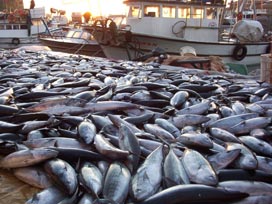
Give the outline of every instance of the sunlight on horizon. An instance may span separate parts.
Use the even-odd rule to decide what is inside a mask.
[[[90,11],[93,17],[94,16],[106,16],[110,14],[125,14],[126,10],[126,7],[122,4],[123,0],[46,0],[48,1],[40,0],[35,0],[36,8],[41,7],[45,7],[46,11],[46,13],[50,14],[50,8],[54,8],[60,10],[65,10],[67,18],[70,19],[71,17],[72,12],[81,12],[82,14],[88,11]],[[30,0],[24,0],[24,6],[25,8],[29,8],[30,2]]]

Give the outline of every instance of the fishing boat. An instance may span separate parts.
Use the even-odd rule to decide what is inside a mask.
[[[0,12],[0,48],[7,49],[12,49],[27,45],[35,44],[39,43],[38,36],[40,33],[44,33],[46,31],[46,27],[41,17],[45,17],[45,7],[29,9],[14,9],[12,12],[7,10]]]
[[[105,57],[105,56],[99,44],[90,33],[86,31],[81,28],[73,28],[69,29],[69,27],[64,36],[60,35],[52,34],[54,35],[47,35],[43,37],[40,37],[40,41],[43,45],[48,46],[51,50],[74,54],[79,54],[83,55],[101,57]],[[65,26],[63,29],[65,30]]]
[[[226,26],[222,23],[225,16],[226,3],[221,0],[184,1],[176,0],[126,0],[123,2],[128,6],[128,11],[124,19],[125,23],[117,23],[113,20],[109,18],[104,21],[96,21],[90,30],[95,38],[100,44],[107,58],[130,60],[138,60],[148,53],[150,53],[158,47],[172,55],[179,55],[181,47],[189,46],[195,49],[198,56],[218,56],[222,58],[225,63],[239,63],[245,65],[258,67],[260,64],[260,55],[270,52],[270,43],[264,36],[262,25],[258,21],[241,19],[231,27],[231,32],[226,32]],[[156,52],[153,54],[161,54]]]

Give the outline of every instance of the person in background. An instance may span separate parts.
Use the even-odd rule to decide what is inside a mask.
[[[31,0],[30,3],[30,9],[34,9],[35,5],[35,1],[33,0]]]
[[[83,15],[85,22],[86,23],[88,23],[90,19],[91,15],[91,13],[87,11],[87,13],[86,11]]]

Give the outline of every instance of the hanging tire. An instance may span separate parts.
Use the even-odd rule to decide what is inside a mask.
[[[12,44],[17,46],[18,45],[20,44],[20,40],[17,38],[13,38],[12,40]]]
[[[238,44],[240,45],[236,45],[233,51],[232,57],[236,60],[239,61],[243,60],[247,54],[247,49],[245,45]]]

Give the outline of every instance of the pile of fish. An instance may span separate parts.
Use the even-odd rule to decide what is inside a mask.
[[[146,204],[217,203],[247,204],[254,203],[272,203],[272,97],[270,84],[235,75],[205,74],[193,70],[164,68],[155,63],[146,64],[126,61],[114,61],[107,59],[68,55],[61,56],[51,52],[2,51],[0,63],[0,168],[10,170],[19,180],[42,190],[26,201],[27,204],[51,204],[132,203]]]

